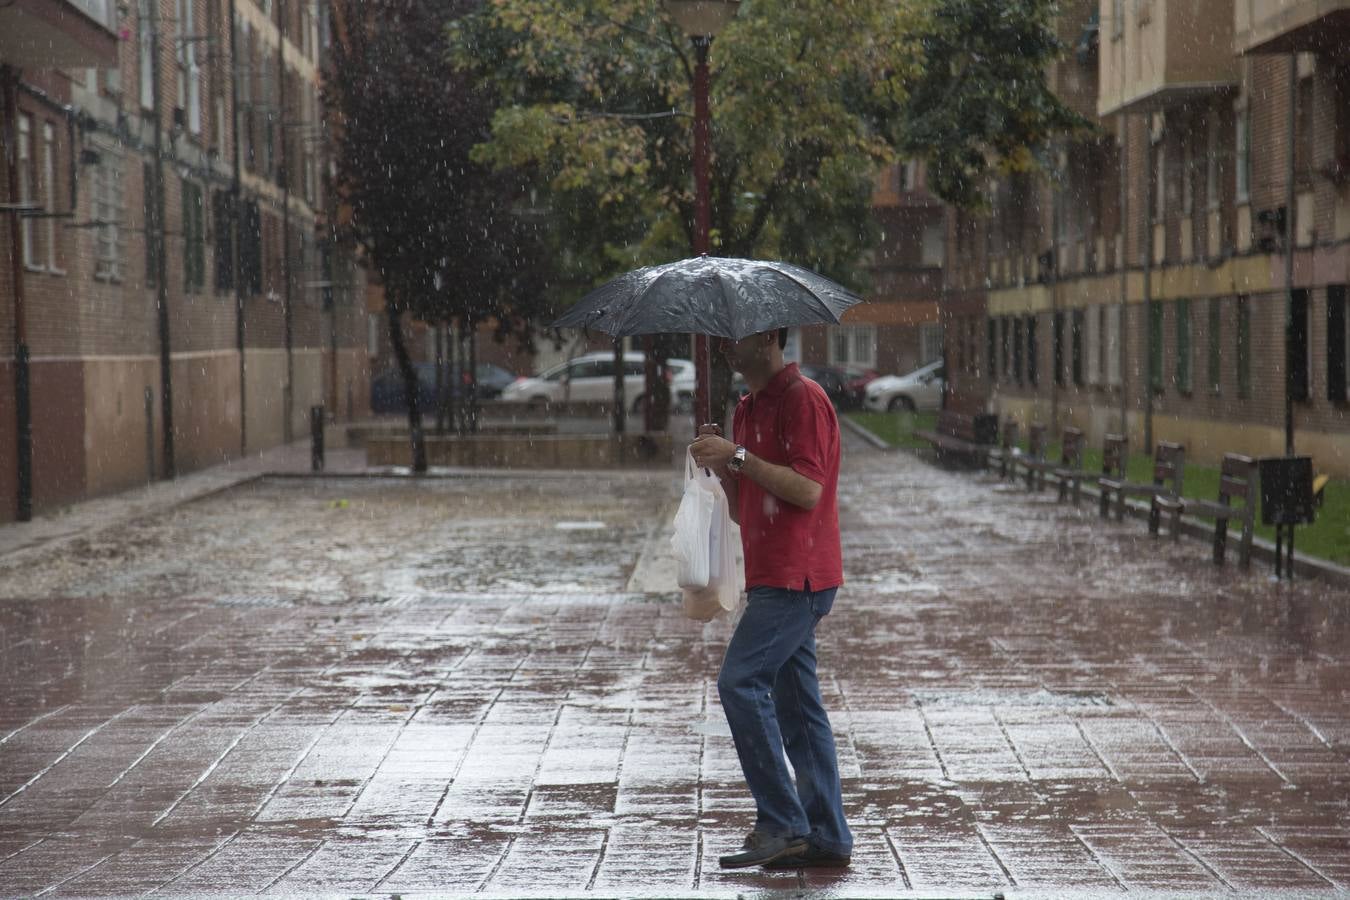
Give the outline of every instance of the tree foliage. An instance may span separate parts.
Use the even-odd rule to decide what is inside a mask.
[[[896,145],[903,155],[928,160],[929,186],[947,202],[969,209],[985,206],[982,190],[991,172],[1025,172],[1036,168],[1035,153],[1057,135],[1087,132],[1092,126],[1051,92],[1045,78],[1047,66],[1067,50],[1052,29],[1058,7],[1054,0],[933,0],[915,21],[914,37],[920,49],[918,75],[908,82],[909,93],[893,128]]]
[[[693,47],[653,0],[494,0],[450,27],[451,56],[464,70],[499,86],[503,103],[493,117],[491,137],[476,150],[475,158],[492,165],[529,168],[546,194],[574,293],[631,266],[688,256],[693,227],[692,132]],[[802,0],[748,3],[711,48],[712,252],[719,255],[785,258],[860,286],[860,261],[875,236],[869,210],[877,167],[895,157],[886,125],[897,113],[917,55],[904,12],[889,0]]]
[[[498,103],[490,87],[453,69],[444,53],[444,23],[470,12],[479,4],[470,0],[334,0],[336,31],[330,69],[325,76],[325,99],[335,118],[336,187],[350,210],[349,228],[382,278],[392,309],[428,322],[444,322],[458,316],[473,321],[497,320],[500,333],[528,336],[527,322],[535,313],[547,271],[537,223],[522,214],[529,193],[521,174],[509,168],[488,166],[471,159],[472,148],[489,137],[490,118]]]

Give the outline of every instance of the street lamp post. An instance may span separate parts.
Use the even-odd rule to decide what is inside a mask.
[[[710,248],[710,193],[709,189],[710,139],[708,92],[709,85],[708,54],[712,40],[736,14],[740,0],[663,0],[666,10],[692,41],[696,57],[694,76],[694,149],[695,211],[693,249],[695,255],[706,255]],[[710,402],[709,338],[705,335],[694,335],[695,391],[695,425],[712,421]]]

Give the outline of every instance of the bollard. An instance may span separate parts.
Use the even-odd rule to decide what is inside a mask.
[[[310,407],[311,441],[311,465],[312,471],[317,472],[323,471],[324,467],[324,407],[320,405],[315,405]]]

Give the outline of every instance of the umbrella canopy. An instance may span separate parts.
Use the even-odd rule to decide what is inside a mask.
[[[837,283],[809,270],[783,262],[701,256],[663,265],[634,269],[590,292],[570,310],[551,325],[556,328],[582,328],[598,330],[617,337],[658,333],[689,333],[740,339],[753,334],[790,326],[838,323],[843,312],[863,299]]]

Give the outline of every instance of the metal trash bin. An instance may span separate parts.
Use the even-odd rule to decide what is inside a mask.
[[[1282,578],[1286,570],[1289,578],[1293,577],[1294,528],[1298,525],[1311,524],[1314,520],[1313,470],[1311,457],[1267,457],[1258,461],[1260,481],[1262,523],[1276,527],[1276,576]],[[1287,564],[1282,560],[1287,536]]]

